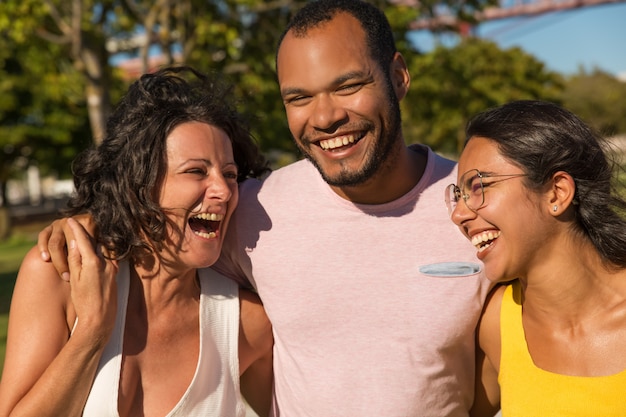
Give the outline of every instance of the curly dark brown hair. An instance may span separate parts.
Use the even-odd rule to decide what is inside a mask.
[[[238,182],[253,177],[260,177],[269,171],[268,164],[250,133],[247,119],[237,111],[231,86],[225,83],[216,75],[203,74],[187,66],[166,67],[152,74],[146,74],[133,83],[107,122],[106,133],[102,143],[81,153],[73,163],[74,182],[76,190],[63,214],[70,216],[86,212],[90,213],[98,227],[97,240],[115,254],[116,259],[126,259],[156,248],[160,248],[166,237],[166,216],[158,203],[159,191],[167,169],[166,139],[178,125],[188,122],[203,122],[222,129],[232,141],[234,159],[238,167]]]

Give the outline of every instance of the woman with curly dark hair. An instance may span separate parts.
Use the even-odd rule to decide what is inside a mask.
[[[144,75],[133,84],[111,117],[102,144],[84,152],[74,163],[76,193],[68,204],[67,215],[87,214],[96,230],[96,251],[85,229],[73,219],[67,221],[73,233],[68,249],[69,283],[60,279],[52,264],[44,262],[36,249],[28,253],[19,271],[11,307],[6,359],[0,389],[0,415],[69,416],[75,415],[98,416],[243,416],[246,410],[240,391],[260,415],[269,413],[272,385],[272,329],[257,296],[209,268],[218,258],[231,216],[238,202],[238,181],[264,174],[268,169],[242,118],[232,102],[230,90],[215,79],[187,67],[173,67]]]

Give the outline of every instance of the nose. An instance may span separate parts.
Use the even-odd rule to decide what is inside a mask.
[[[237,186],[235,180],[229,180],[221,173],[209,176],[208,181],[207,187],[205,195],[207,199],[213,199],[217,200],[221,202],[227,202],[232,198],[233,194],[233,187]],[[235,184],[233,185],[233,181]]]
[[[469,209],[467,205],[464,201],[460,199],[453,210],[450,214],[451,219],[457,226],[461,226],[465,221],[473,219],[476,217],[476,213],[472,210]]]
[[[313,113],[311,118],[313,126],[317,129],[329,133],[335,131],[339,126],[347,120],[348,116],[346,110],[341,104],[340,99],[329,94],[322,94],[317,97],[313,110]]]

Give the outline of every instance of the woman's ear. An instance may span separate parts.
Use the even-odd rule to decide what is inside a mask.
[[[546,193],[547,199],[546,203],[552,215],[557,216],[563,213],[574,203],[574,199],[576,188],[575,181],[571,175],[564,171],[558,171],[552,175],[551,181],[549,182],[550,186]]]

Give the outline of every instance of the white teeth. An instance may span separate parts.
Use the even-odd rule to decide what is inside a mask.
[[[202,214],[195,215],[194,218],[196,218],[204,220],[215,221],[219,221],[223,220],[224,216],[223,214],[211,213],[200,213]]]
[[[354,135],[349,135],[347,136],[339,137],[332,139],[320,141],[320,145],[323,150],[333,149],[350,144],[355,142]]]
[[[206,221],[222,221],[224,217],[224,214],[212,213],[201,213],[194,216],[192,218],[200,219]],[[208,239],[213,239],[217,236],[215,232],[211,231],[207,233],[207,232],[192,230],[194,234],[203,238]]]
[[[203,238],[210,239],[216,238],[216,234],[215,232],[211,232],[207,233],[197,231],[193,231],[193,233]]]
[[[485,250],[492,245],[490,244],[486,244],[477,248],[479,253]]]
[[[486,244],[484,243],[489,242],[499,237],[501,233],[500,231],[495,232],[491,231],[482,233],[471,238],[471,243],[481,252],[492,244]]]

